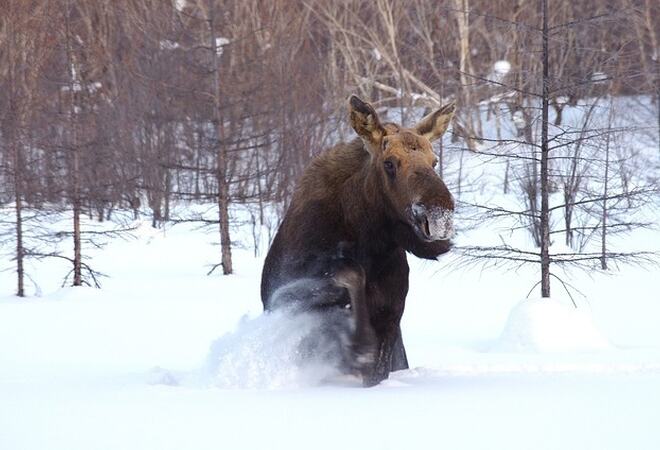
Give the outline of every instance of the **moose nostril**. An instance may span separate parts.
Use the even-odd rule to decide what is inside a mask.
[[[425,236],[430,236],[431,234],[430,224],[429,223],[428,218],[425,217],[422,224],[424,233],[427,235]]]
[[[412,211],[413,215],[416,220],[420,221],[426,218],[426,207],[421,203],[414,203],[412,207]]]

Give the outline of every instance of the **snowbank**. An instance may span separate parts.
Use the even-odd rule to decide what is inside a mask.
[[[578,308],[550,298],[539,298],[522,301],[512,310],[502,333],[499,339],[494,346],[494,350],[506,352],[584,352],[605,350],[611,348],[610,344],[597,328],[590,314],[584,307]]]

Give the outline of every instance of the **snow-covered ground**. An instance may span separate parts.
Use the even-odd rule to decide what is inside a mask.
[[[293,346],[304,327],[277,316],[260,317],[259,280],[262,261],[250,248],[234,250],[236,275],[206,275],[210,264],[218,260],[215,231],[183,224],[155,231],[146,223],[139,223],[128,239],[113,239],[102,249],[88,249],[94,268],[110,276],[102,280],[104,288],[58,288],[67,268],[58,261],[31,262],[28,268],[40,285],[41,296],[24,299],[13,297],[13,272],[0,272],[0,450],[297,449],[394,449],[417,448],[484,449],[660,449],[660,300],[657,293],[658,267],[624,267],[610,275],[576,273],[569,279],[585,296],[576,296],[577,311],[558,283],[553,284],[553,301],[523,300],[536,280],[536,267],[511,272],[465,267],[457,269],[452,255],[437,263],[412,259],[411,287],[403,327],[412,369],[395,373],[378,387],[363,389],[356,379],[328,376],[327,368],[297,368],[291,364]],[[660,233],[646,229],[634,238],[658,246]]]
[[[70,265],[62,259],[28,260],[27,299],[15,298],[11,240],[0,246],[0,450],[354,449],[620,450],[660,450],[660,324],[659,265],[617,267],[613,261],[609,272],[552,269],[570,288],[572,299],[557,279],[552,278],[552,299],[525,298],[538,280],[538,267],[484,267],[466,264],[455,251],[432,263],[410,257],[412,280],[402,327],[411,369],[398,372],[376,387],[364,389],[356,379],[338,376],[328,363],[297,365],[296,345],[315,325],[312,319],[260,314],[259,283],[268,232],[253,228],[248,219],[234,229],[234,276],[206,275],[219,258],[216,230],[185,223],[154,230],[147,219],[131,223],[118,212],[113,223],[84,223],[85,231],[129,226],[133,230],[111,238],[93,235],[106,246],[83,245],[92,267],[105,274],[101,289],[60,287]],[[526,209],[512,182],[510,195],[502,195],[504,160],[485,156],[507,147],[482,145],[482,155],[453,151],[447,140],[445,180],[463,203],[457,217],[458,245],[512,245],[535,252],[527,231],[512,218],[486,223],[466,205],[472,202],[514,210]],[[633,187],[657,167],[656,147],[631,131],[617,141],[621,159],[646,148],[651,158],[633,160],[643,167],[630,166]],[[609,238],[612,251],[660,251],[660,230],[651,228]],[[26,225],[27,243],[33,246],[41,232],[69,229],[66,215],[59,214],[42,228]],[[635,213],[640,222],[660,223],[657,200]],[[175,205],[181,216],[217,215],[203,206]],[[585,113],[579,108],[566,108],[565,122],[578,121]],[[12,209],[0,209],[0,225],[11,224]],[[70,255],[71,243],[65,239],[55,248]],[[492,118],[486,124],[487,137],[496,138]],[[515,126],[507,122],[502,133],[515,137]],[[550,251],[564,252],[559,234]],[[563,202],[557,192],[551,196],[551,206]],[[235,211],[235,217],[247,218],[245,211]],[[562,221],[558,210],[552,221]]]

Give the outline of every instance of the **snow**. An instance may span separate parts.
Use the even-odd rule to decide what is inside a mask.
[[[527,124],[527,123],[522,112],[518,110],[513,113],[513,115],[512,120],[517,128],[520,129],[524,129]]]
[[[660,408],[660,333],[656,324],[660,307],[653,293],[657,271],[629,268],[611,277],[582,278],[580,285],[592,302],[578,301],[578,310],[558,294],[557,300],[521,300],[535,273],[522,270],[515,276],[471,269],[448,269],[450,258],[434,263],[412,259],[411,287],[403,327],[412,369],[392,374],[391,378],[375,388],[363,389],[358,379],[337,376],[329,365],[298,366],[295,357],[295,345],[314,322],[274,315],[260,316],[258,279],[263,256],[254,257],[249,248],[235,250],[236,276],[205,276],[217,256],[214,231],[183,224],[156,231],[145,222],[135,224],[131,239],[115,240],[94,254],[93,265],[109,276],[100,288],[58,288],[61,267],[48,262],[32,263],[30,270],[41,275],[43,296],[23,300],[11,296],[12,272],[0,273],[0,449],[127,449],[232,448],[393,448],[518,449],[539,448],[658,449],[660,433],[656,423]],[[629,293],[618,301],[619,289]]]
[[[493,69],[495,73],[501,75],[501,76],[505,75],[509,73],[511,69],[511,65],[509,61],[503,60],[501,60],[494,63]]]
[[[591,74],[591,81],[596,82],[601,82],[605,81],[609,79],[607,75],[605,73],[601,72],[595,72]]]
[[[429,228],[429,235],[434,239],[451,239],[455,234],[455,232],[453,224],[454,216],[453,212],[445,209],[433,209],[427,212],[427,217]],[[416,209],[414,205],[412,209]]]
[[[334,359],[332,354],[327,358],[323,355],[318,356],[313,360],[301,360],[299,349],[306,339],[312,338],[320,325],[318,318],[307,314],[295,315],[279,312],[275,312],[252,319],[242,321],[237,331],[221,338],[214,342],[207,358],[207,364],[200,376],[206,376],[207,383],[223,388],[253,388],[272,389],[288,387],[317,385],[324,380],[339,375],[335,368],[338,361]],[[200,373],[192,374],[194,382],[198,382]]]
[[[605,337],[601,334],[588,311],[583,308],[579,308],[548,298],[538,298],[523,301],[512,310],[499,341],[495,346],[502,351],[544,352],[581,351],[596,351],[608,349],[610,345]]]
[[[218,56],[220,56],[223,54],[224,46],[230,43],[230,39],[223,37],[218,37],[215,39],[216,51]]]
[[[180,47],[180,45],[175,41],[169,40],[165,39],[167,40],[161,40],[160,43],[160,48],[164,50],[174,50]]]
[[[506,75],[510,72],[511,68],[510,62],[505,60],[498,60],[493,64],[492,69],[488,77],[491,80],[497,83],[501,83],[504,79]]]

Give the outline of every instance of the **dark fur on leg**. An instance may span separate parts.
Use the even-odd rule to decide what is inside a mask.
[[[394,344],[391,362],[391,371],[403,370],[409,368],[407,357],[405,349],[403,342],[402,335],[400,327],[398,327],[396,339]]]

